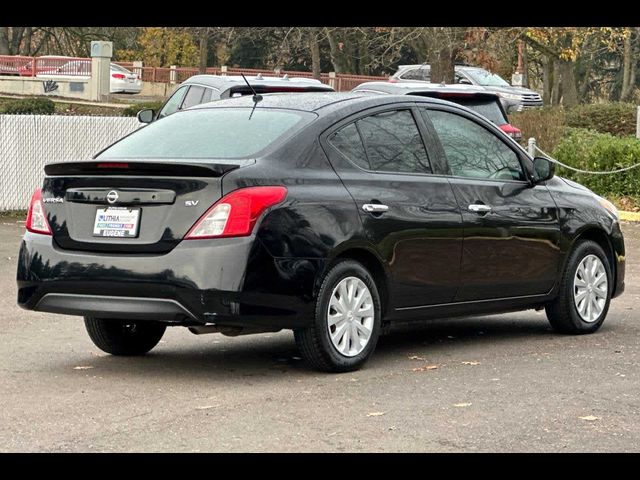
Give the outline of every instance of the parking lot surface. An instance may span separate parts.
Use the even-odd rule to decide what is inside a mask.
[[[564,336],[552,332],[543,312],[530,311],[494,316],[436,321],[397,330],[381,339],[373,358],[358,372],[336,375],[313,372],[300,360],[291,331],[231,338],[218,335],[195,336],[183,328],[169,328],[161,343],[147,356],[139,358],[116,358],[100,352],[90,341],[81,318],[24,311],[17,307],[15,277],[17,255],[24,224],[9,218],[0,218],[0,437],[0,451],[66,452],[71,451],[293,451],[422,451],[445,452],[506,451],[640,451],[640,322],[638,318],[640,291],[640,224],[623,224],[627,249],[627,291],[612,303],[607,320],[596,335]]]

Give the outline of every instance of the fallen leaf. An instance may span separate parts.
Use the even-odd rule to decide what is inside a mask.
[[[472,403],[458,403],[453,405],[455,407],[467,407],[472,405]]]
[[[600,419],[601,418],[591,415],[586,416],[580,417],[578,418],[587,421],[595,421]]]
[[[386,412],[371,412],[367,414],[367,417],[373,417],[385,415]]]
[[[72,368],[75,370],[85,370],[95,368],[92,366],[77,366]]]
[[[464,362],[460,362],[464,365],[471,365],[473,366],[478,365],[481,363],[478,361],[462,361]]]
[[[424,357],[422,357],[414,355],[407,357],[411,360],[415,360],[424,361],[427,359]]]
[[[425,365],[427,366],[414,368],[411,370],[415,372],[420,372],[425,371],[434,370],[438,368],[438,365]]]

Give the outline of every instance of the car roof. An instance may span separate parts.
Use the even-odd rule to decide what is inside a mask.
[[[433,92],[469,94],[479,93],[480,94],[498,97],[496,94],[487,92],[487,90],[479,86],[462,84],[440,84],[421,81],[407,82],[395,82],[389,81],[383,82],[366,82],[359,85],[352,90],[353,93],[365,89],[374,90],[392,94],[418,94],[422,92],[428,93]]]
[[[246,76],[247,81],[252,85],[271,86],[293,86],[300,87],[309,86],[315,88],[326,88],[327,91],[334,91],[331,87],[322,83],[318,80],[309,78],[299,77],[288,77],[260,76]],[[225,76],[219,75],[196,75],[189,78],[182,83],[183,85],[198,84],[213,87],[222,90],[238,85],[246,85],[245,80],[240,75],[229,75]]]
[[[267,108],[284,109],[328,113],[347,106],[359,105],[363,108],[379,105],[407,102],[407,97],[403,95],[389,95],[379,96],[356,92],[321,92],[311,93],[271,93],[262,95],[262,100],[258,103],[258,107]],[[184,111],[205,108],[241,107],[250,108],[255,105],[251,95],[245,96],[219,100],[198,105],[191,107]],[[432,103],[451,105],[462,108],[456,104],[435,98],[417,97],[411,97],[411,102]]]
[[[399,65],[396,73],[399,73],[409,69],[422,68],[426,69],[430,69],[430,64],[425,63],[423,64]],[[483,67],[465,64],[455,64],[453,69],[457,71],[470,70],[480,70],[489,71]]]

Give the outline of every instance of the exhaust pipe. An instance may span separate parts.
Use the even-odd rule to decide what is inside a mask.
[[[281,331],[282,328],[276,329],[265,327],[237,327],[229,326],[207,325],[203,325],[201,326],[192,326],[188,328],[192,333],[198,335],[214,333],[220,333],[226,336],[234,337],[244,335],[263,333],[273,333]]]

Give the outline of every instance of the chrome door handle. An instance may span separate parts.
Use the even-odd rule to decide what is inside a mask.
[[[492,210],[491,206],[482,204],[472,204],[468,206],[468,210],[472,212],[479,213],[484,213],[489,212]]]
[[[379,204],[364,204],[363,206],[362,204],[362,208],[365,212],[372,213],[381,213],[385,212],[389,210],[389,208],[387,205]]]

